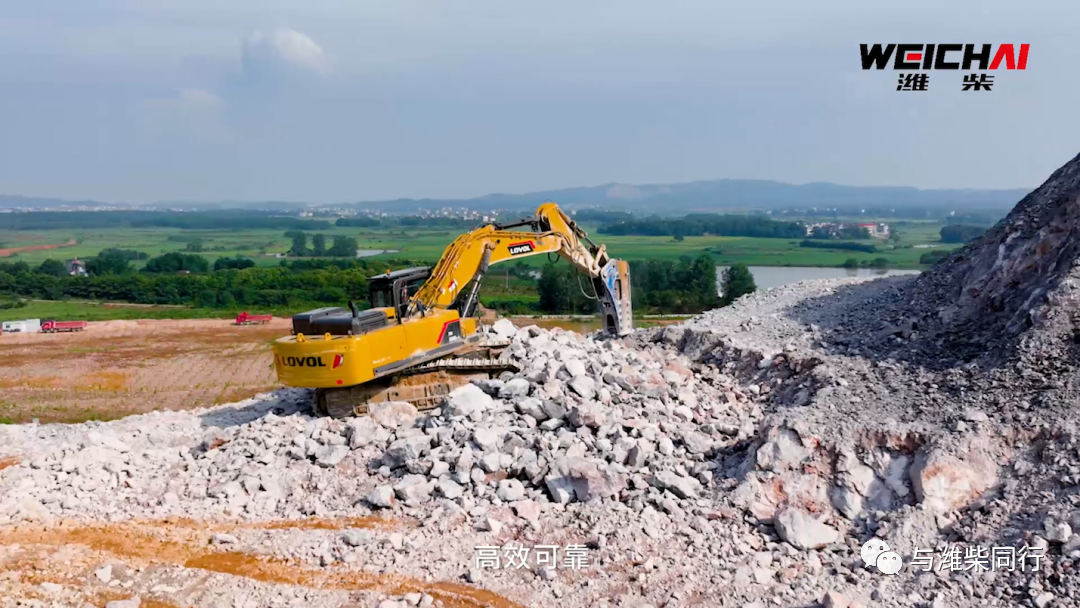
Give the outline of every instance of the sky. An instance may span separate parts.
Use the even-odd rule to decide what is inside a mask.
[[[1012,188],[1036,186],[1080,149],[1075,23],[1080,21],[1080,3],[1069,1],[896,2],[775,0],[763,4],[714,0],[459,0],[452,2],[401,0],[0,0],[0,193],[123,202],[261,200],[331,203],[410,197],[459,198],[611,183],[667,183],[723,178],[942,188]],[[961,92],[961,72],[932,72],[926,92],[897,91],[895,71],[861,71],[858,44],[877,42],[1030,43],[1026,71],[997,70],[993,91]]]

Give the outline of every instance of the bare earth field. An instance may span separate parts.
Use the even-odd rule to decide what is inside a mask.
[[[200,319],[196,320],[154,320],[91,322],[86,332],[59,334],[7,334],[0,336],[0,422],[29,422],[36,417],[42,422],[79,422],[93,419],[106,420],[154,410],[187,409],[237,401],[278,386],[269,353],[272,340],[288,332],[289,319],[276,319],[268,325],[237,327],[229,320]]]

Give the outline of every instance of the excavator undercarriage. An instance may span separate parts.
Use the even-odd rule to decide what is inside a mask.
[[[438,359],[359,385],[341,388],[320,388],[315,390],[314,405],[317,413],[335,418],[366,415],[370,404],[379,402],[402,401],[411,403],[420,411],[429,410],[439,406],[445,396],[453,390],[474,380],[495,378],[505,371],[517,372],[521,369],[516,363],[504,356],[505,349],[510,345],[509,341],[487,343],[448,357]]]

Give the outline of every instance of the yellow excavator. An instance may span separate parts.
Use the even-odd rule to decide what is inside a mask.
[[[629,269],[626,261],[609,258],[604,246],[593,243],[586,233],[553,202],[541,204],[534,216],[509,224],[488,223],[458,237],[448,246],[435,267],[418,267],[389,272],[369,278],[371,309],[362,311],[350,300],[349,308],[333,307],[307,311],[292,317],[292,334],[275,340],[273,348],[278,379],[287,386],[315,388],[315,411],[337,418],[367,413],[368,404],[383,401],[409,401],[422,410],[436,408],[445,394],[477,377],[492,377],[516,366],[502,355],[510,341],[496,338],[492,332],[482,332],[475,314],[481,281],[491,265],[541,254],[558,254],[589,278],[607,334],[623,337],[633,330]]]

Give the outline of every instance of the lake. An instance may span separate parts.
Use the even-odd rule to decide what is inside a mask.
[[[390,253],[396,253],[400,251],[396,249],[356,249],[356,258],[370,257]]]
[[[750,266],[749,269],[754,277],[755,283],[759,289],[767,289],[806,280],[834,278],[877,277],[915,274],[919,274],[919,270],[894,270],[861,268],[857,269],[850,269],[834,267],[790,267]],[[718,285],[722,285],[722,275],[727,267],[723,266],[717,266],[717,279]]]

